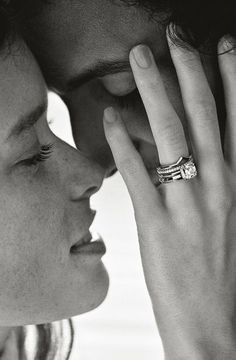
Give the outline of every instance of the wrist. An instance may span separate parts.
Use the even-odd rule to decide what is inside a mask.
[[[164,319],[156,314],[156,319],[163,345],[165,356],[165,360],[224,360],[222,359],[232,360],[236,360],[236,330],[231,319],[227,318],[227,320],[221,313],[221,316],[217,315],[210,321],[207,316],[203,318],[199,316],[187,316],[187,313],[184,317],[170,315],[170,312]]]
[[[170,345],[163,343],[164,350],[165,356],[165,360],[219,360],[227,359],[228,360],[236,360],[236,348],[235,343],[232,343],[231,339],[226,339],[223,341],[217,341],[217,339],[201,338],[203,339],[191,339],[186,345],[186,341],[182,341],[177,344],[176,345],[176,341]]]
[[[236,334],[234,334],[216,329],[208,329],[207,333],[203,328],[198,328],[198,331],[194,330],[183,331],[183,329],[174,331],[176,332],[166,333],[164,337],[161,334],[165,356],[165,360],[224,360],[222,359],[232,360],[236,360]]]

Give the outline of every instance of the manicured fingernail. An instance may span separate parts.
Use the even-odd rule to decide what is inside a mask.
[[[104,120],[109,123],[114,123],[117,119],[117,114],[113,107],[109,107],[104,110]]]
[[[137,64],[140,68],[146,69],[150,67],[152,63],[152,54],[148,46],[144,45],[139,45],[132,49],[132,50],[135,60]]]
[[[235,39],[230,35],[226,35],[220,40],[219,45],[220,51],[231,53],[236,53],[236,48],[235,50],[236,43]]]

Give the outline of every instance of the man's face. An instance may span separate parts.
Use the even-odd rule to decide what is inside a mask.
[[[139,8],[125,6],[122,1],[98,0],[90,0],[72,1],[58,0],[56,2],[45,6],[40,16],[36,19],[30,32],[31,36],[31,45],[43,68],[47,65],[46,77],[49,82],[62,96],[68,107],[70,113],[74,137],[77,147],[89,154],[98,162],[107,169],[108,175],[114,168],[113,159],[104,135],[102,119],[104,109],[109,106],[114,106],[120,110],[131,137],[143,157],[147,168],[154,169],[158,162],[158,156],[143,105],[137,91],[128,60],[129,52],[133,46],[142,43],[149,45],[153,52],[166,87],[169,98],[180,117],[186,129],[186,124],[182,102],[174,68],[169,53],[165,35],[165,27],[161,25],[160,19],[151,20],[147,13]],[[210,82],[215,92],[216,68],[214,59],[205,59],[205,64]]]

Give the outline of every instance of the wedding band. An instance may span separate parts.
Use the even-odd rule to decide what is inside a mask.
[[[177,162],[174,163],[169,165],[164,165],[157,168],[157,173],[160,183],[168,183],[180,180],[189,180],[197,176],[197,171],[195,163],[194,163],[192,155],[188,156],[190,157],[180,157]]]

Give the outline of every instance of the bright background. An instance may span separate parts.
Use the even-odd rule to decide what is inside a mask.
[[[92,207],[98,211],[93,227],[104,238],[107,248],[107,253],[104,257],[104,262],[110,275],[110,288],[107,299],[99,308],[89,313],[74,318],[74,322],[76,334],[74,347],[71,360],[164,360],[162,347],[154,319],[142,272],[136,229],[132,208],[125,185],[118,174],[110,179],[106,180],[101,190],[92,198]],[[60,138],[73,145],[69,117],[64,105],[54,94],[50,94],[49,109],[49,120],[51,128]]]

